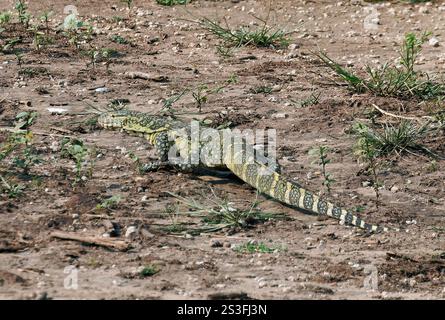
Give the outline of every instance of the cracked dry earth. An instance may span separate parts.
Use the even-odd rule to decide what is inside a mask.
[[[374,5],[379,15],[377,30],[364,30],[363,23],[371,4],[360,1],[273,1],[268,23],[291,32],[291,45],[286,49],[243,47],[234,50],[230,57],[221,57],[216,50],[219,40],[192,21],[201,16],[221,20],[225,17],[230,26],[259,25],[253,16],[266,17],[270,1],[195,1],[186,6],[163,7],[152,1],[137,0],[130,16],[118,1],[72,1],[81,18],[95,27],[94,46],[118,50],[119,56],[112,59],[108,72],[103,64],[86,66],[89,59],[71,47],[59,32],[55,36],[55,43],[37,53],[29,35],[17,23],[2,33],[2,37],[22,36],[23,65],[21,70],[13,53],[0,53],[0,126],[11,127],[19,111],[37,111],[39,116],[33,126],[35,147],[43,162],[31,168],[32,180],[12,175],[13,167],[2,164],[1,170],[27,187],[18,199],[0,198],[0,297],[4,299],[98,299],[246,298],[267,299],[441,299],[445,297],[445,161],[409,154],[391,157],[380,174],[383,183],[380,209],[375,208],[375,196],[363,166],[357,162],[351,150],[354,142],[350,127],[357,121],[368,121],[373,103],[393,113],[417,117],[428,115],[432,107],[429,103],[353,93],[329,80],[336,77],[310,53],[320,48],[341,63],[359,71],[367,64],[394,60],[405,32],[431,30],[439,45],[425,45],[416,68],[441,76],[445,70],[445,1],[414,5],[403,2],[382,2]],[[277,129],[278,154],[284,175],[299,182],[310,190],[324,190],[319,166],[308,155],[308,149],[321,144],[331,148],[329,170],[335,179],[329,199],[351,208],[365,208],[359,215],[370,222],[402,228],[401,232],[368,235],[359,230],[297,211],[259,195],[260,207],[263,211],[287,214],[288,220],[271,220],[248,229],[226,230],[198,235],[171,234],[164,229],[178,218],[165,214],[165,208],[177,202],[168,192],[200,200],[212,190],[238,207],[247,208],[256,198],[255,190],[233,177],[220,178],[207,174],[184,174],[168,171],[139,174],[127,153],[131,151],[143,159],[154,155],[143,139],[116,132],[102,131],[87,122],[91,115],[85,114],[89,106],[104,108],[114,99],[129,99],[129,109],[155,113],[161,108],[163,99],[201,84],[216,87],[233,75],[239,81],[210,96],[199,114],[191,95],[186,95],[173,106],[185,118],[211,119],[231,124],[242,129]],[[75,136],[96,152],[91,176],[73,189],[74,162],[60,156],[60,135]],[[131,247],[124,251],[53,238],[54,231],[125,242]],[[68,1],[31,1],[29,10],[34,16],[48,8],[54,12],[50,24],[54,28],[64,20],[63,8]],[[273,253],[243,253],[233,249],[250,241],[277,248]],[[442,133],[426,139],[423,143],[440,154],[445,154],[445,137]],[[295,103],[309,97],[313,89],[321,93],[319,104],[302,107]],[[121,200],[115,208],[98,210],[97,205],[111,196],[120,196]],[[151,79],[130,79],[125,72],[141,71],[151,75]],[[141,276],[141,269],[153,265],[158,272],[151,276]],[[132,45],[114,43],[110,39],[115,34],[131,41]],[[14,0],[1,0],[0,10],[12,10]],[[396,119],[376,114],[376,123],[393,123]],[[111,226],[122,229],[116,237],[104,238]],[[47,108],[64,108],[66,113],[52,115]],[[254,93],[261,86],[271,87],[270,93]],[[375,280],[379,287],[371,291],[367,285]],[[0,142],[4,142],[9,133],[0,131]],[[135,231],[129,239],[125,235],[131,226]],[[200,223],[199,219],[188,218],[187,222]],[[103,87],[109,90],[100,94],[96,89]],[[112,16],[123,16],[119,23]]]

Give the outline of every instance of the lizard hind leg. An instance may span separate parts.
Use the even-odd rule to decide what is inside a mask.
[[[150,162],[142,166],[142,171],[147,172],[156,171],[160,169],[173,169],[182,172],[191,172],[195,168],[199,166],[188,162],[175,159],[169,159],[169,153],[171,148],[176,142],[169,140],[169,136],[167,132],[160,132],[146,138],[154,145],[159,157],[159,161]]]

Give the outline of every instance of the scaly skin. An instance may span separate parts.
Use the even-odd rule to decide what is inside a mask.
[[[232,152],[223,157],[223,165],[245,182],[259,191],[283,203],[316,214],[329,216],[349,225],[355,226],[370,232],[388,231],[388,228],[367,223],[347,210],[326,200],[303,188],[295,182],[291,182],[277,172],[272,170],[264,164],[246,157],[243,152],[238,153]],[[158,151],[161,163],[168,161],[168,152],[173,144],[176,144],[178,150],[182,155],[190,149],[187,148],[190,142],[181,137],[178,133],[182,130],[186,130],[187,126],[185,123],[164,117],[150,115],[143,113],[122,110],[102,113],[97,120],[100,127],[107,129],[118,129],[130,133],[144,136]],[[200,163],[201,166],[209,166],[204,163]]]

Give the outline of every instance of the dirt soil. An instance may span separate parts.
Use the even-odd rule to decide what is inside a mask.
[[[186,6],[163,7],[154,1],[136,0],[131,13],[117,0],[87,1],[83,0],[57,1],[30,1],[29,10],[35,17],[47,8],[55,12],[50,21],[51,34],[55,42],[37,52],[31,33],[17,23],[17,18],[1,33],[0,44],[13,37],[22,37],[22,42],[15,46],[22,51],[21,67],[13,52],[0,53],[0,127],[14,127],[14,116],[21,111],[38,111],[38,118],[32,127],[34,148],[43,161],[30,169],[30,177],[23,177],[18,169],[3,163],[0,172],[16,183],[27,186],[19,197],[12,199],[3,194],[0,198],[0,299],[210,299],[214,298],[259,299],[444,299],[445,292],[445,161],[414,154],[392,156],[381,170],[381,206],[376,209],[374,192],[363,164],[358,163],[352,151],[355,139],[350,130],[357,121],[370,123],[370,113],[377,124],[394,123],[399,119],[382,115],[373,109],[373,104],[395,114],[420,118],[443,106],[431,103],[351,93],[312,53],[322,49],[339,62],[355,70],[363,70],[365,65],[394,61],[405,32],[431,31],[439,42],[437,46],[426,43],[416,67],[439,77],[445,75],[445,1],[414,5],[403,2],[382,2],[374,5],[381,19],[375,31],[363,28],[370,4],[360,1],[274,1],[270,11],[268,1],[194,1]],[[255,190],[233,177],[163,171],[140,174],[127,153],[132,151],[144,161],[155,154],[143,139],[118,132],[99,130],[92,121],[91,106],[104,110],[113,99],[129,99],[128,109],[149,112],[159,112],[164,100],[188,88],[196,88],[203,84],[213,88],[223,85],[232,75],[238,79],[219,92],[210,94],[200,114],[191,95],[187,94],[172,106],[185,119],[211,119],[243,129],[276,129],[279,158],[283,174],[349,208],[361,208],[359,215],[370,222],[399,228],[403,231],[370,235],[336,221],[306,214],[259,195],[262,211],[288,214],[288,220],[272,220],[246,228],[233,228],[211,233],[194,234],[173,232],[175,227],[203,223],[197,218],[182,218],[166,211],[178,202],[168,191],[201,201],[213,191],[240,208],[247,208],[256,198]],[[194,22],[199,16],[226,22],[232,27],[247,25],[259,27],[268,13],[268,24],[292,32],[290,46],[285,49],[248,46],[237,48],[226,58],[217,52],[219,39]],[[116,49],[118,56],[111,58],[108,72],[104,61],[93,66],[82,52],[88,45],[77,51],[57,29],[65,18],[64,7],[67,3],[76,6],[80,17],[96,28],[92,47]],[[60,148],[63,134],[80,139],[95,153],[84,166],[83,180],[75,186],[74,161],[61,157]],[[307,152],[318,144],[330,147],[328,170],[335,179],[330,195],[326,194],[320,169]],[[55,231],[102,240],[118,247],[101,246],[53,237]],[[425,139],[424,145],[445,156],[444,132]],[[275,248],[274,252],[241,253],[236,247],[249,242]],[[98,205],[112,196],[120,196],[120,202],[112,208],[99,209]],[[315,91],[321,93],[318,105],[300,106]],[[149,79],[129,78],[125,72],[140,71],[150,75]],[[1,0],[0,10],[13,10],[13,0]],[[123,45],[110,40],[116,34],[131,42]],[[67,112],[51,113],[47,108],[62,108]],[[4,142],[9,133],[1,131],[0,142]],[[107,92],[96,91],[106,86]]]

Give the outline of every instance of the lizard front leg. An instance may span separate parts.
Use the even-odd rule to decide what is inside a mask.
[[[162,169],[172,169],[185,172],[191,172],[195,166],[189,163],[172,163],[169,159],[169,153],[171,148],[175,142],[170,141],[167,132],[156,132],[158,133],[151,134],[146,137],[149,142],[154,145],[158,155],[159,159],[158,161],[153,161],[146,164],[142,165],[141,170],[144,172],[149,172],[156,171]]]

